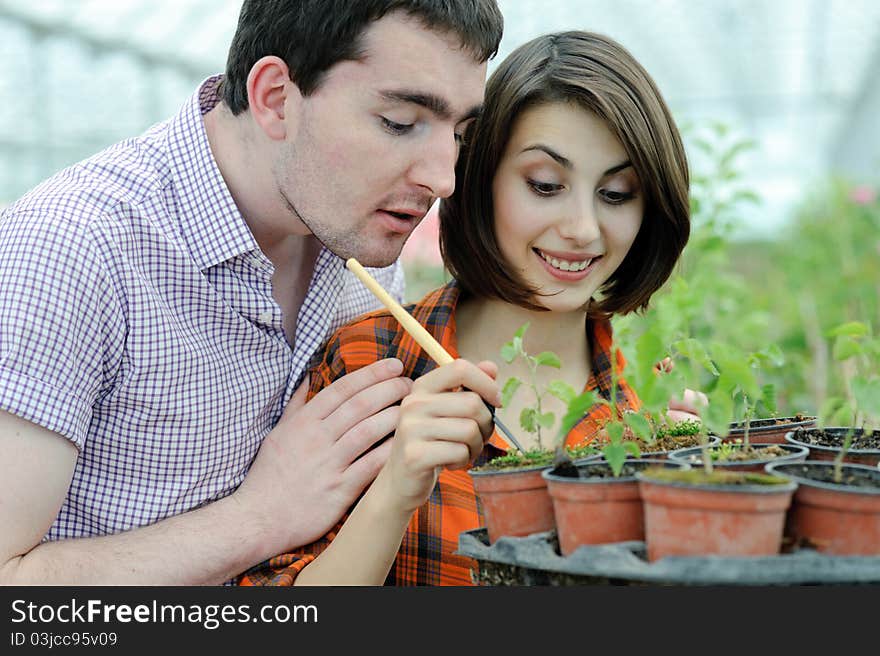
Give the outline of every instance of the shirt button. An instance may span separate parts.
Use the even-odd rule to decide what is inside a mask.
[[[258,321],[263,324],[269,324],[272,322],[273,314],[270,310],[262,313],[258,317]]]

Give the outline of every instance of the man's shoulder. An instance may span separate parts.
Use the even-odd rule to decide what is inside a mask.
[[[171,182],[171,175],[163,145],[163,124],[158,124],[141,136],[121,141],[90,157],[64,169],[42,182],[4,210],[2,216],[6,218],[14,216],[27,217],[32,221],[49,221],[76,226],[85,227],[99,218],[111,218],[116,214],[130,215],[132,208],[147,207],[161,201],[162,193]]]

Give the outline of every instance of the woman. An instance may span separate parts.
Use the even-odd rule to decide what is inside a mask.
[[[520,325],[530,322],[524,346],[528,352],[555,351],[565,366],[551,373],[577,389],[591,388],[610,398],[611,315],[642,309],[670,274],[689,236],[688,168],[679,133],[653,81],[627,51],[607,37],[580,31],[541,36],[515,50],[494,72],[487,84],[484,112],[471,129],[457,168],[458,190],[440,209],[441,251],[455,280],[427,296],[409,310],[458,361],[437,368],[387,312],[374,313],[339,331],[329,343],[322,364],[312,373],[312,395],[345,373],[385,357],[398,357],[415,383],[403,402],[389,460],[339,528],[295,554],[283,554],[245,573],[243,584],[469,584],[471,560],[454,555],[459,533],[482,525],[480,511],[466,468],[507,452],[508,445],[492,431],[491,417],[482,401],[499,405],[497,380],[528,375],[517,362],[496,367],[491,361]],[[572,445],[593,435],[606,408],[598,405],[570,432],[567,442]],[[638,398],[622,380],[617,399],[624,407],[638,407]],[[517,426],[520,408],[513,404],[497,411],[508,426]],[[560,414],[560,406],[544,408]]]

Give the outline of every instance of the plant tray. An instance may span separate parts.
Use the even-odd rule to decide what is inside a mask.
[[[507,586],[626,585],[826,585],[853,584],[880,585],[880,556],[829,556],[810,549],[800,549],[792,553],[761,557],[732,557],[710,556],[667,557],[653,563],[647,562],[644,542],[638,541],[580,547],[566,558],[560,555],[555,530],[519,538],[503,537],[490,547],[485,527],[460,533],[457,553],[477,560],[477,567],[471,571],[474,582],[481,585]]]

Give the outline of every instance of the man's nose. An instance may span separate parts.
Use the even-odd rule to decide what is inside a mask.
[[[459,150],[453,131],[441,131],[432,138],[411,170],[411,179],[413,183],[429,190],[433,197],[444,198],[450,196],[455,188],[455,167]]]

